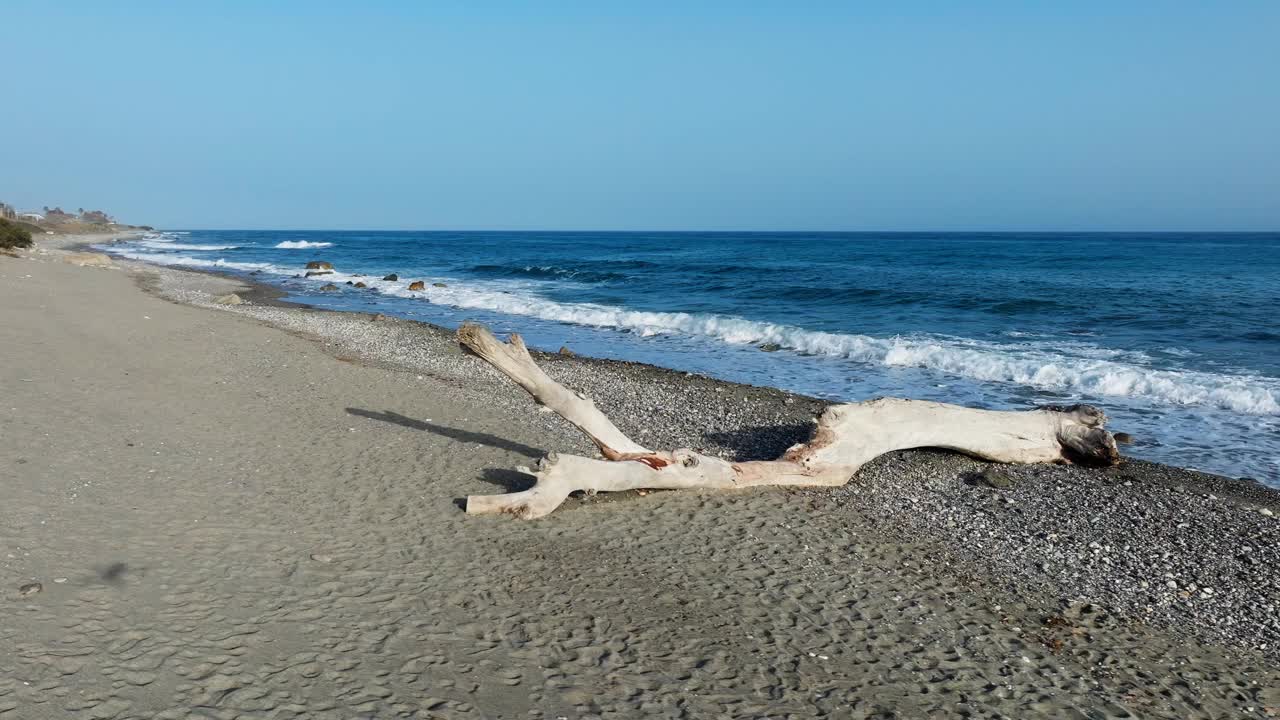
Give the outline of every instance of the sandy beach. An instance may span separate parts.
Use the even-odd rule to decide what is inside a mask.
[[[882,456],[841,489],[625,493],[578,498],[539,521],[466,516],[458,499],[529,484],[514,468],[551,451],[592,452],[586,440],[483,363],[460,352],[450,332],[419,323],[284,306],[268,291],[225,277],[115,261],[105,268],[72,264],[63,248],[87,238],[42,239],[41,247],[0,263],[0,718],[544,718],[871,717],[1280,718],[1280,493],[1253,483],[1136,461],[1103,471],[1064,466],[1009,466],[1010,488],[992,488],[974,480],[987,464],[941,451],[909,451]],[[590,393],[623,431],[662,447],[690,446],[735,459],[770,458],[807,435],[822,401],[639,365],[546,355],[538,358],[557,381]],[[249,301],[233,307],[211,302],[230,291]]]

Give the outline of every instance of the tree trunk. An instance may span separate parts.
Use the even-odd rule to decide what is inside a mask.
[[[888,398],[828,407],[819,418],[812,440],[792,447],[778,460],[734,463],[687,449],[654,452],[630,440],[587,398],[556,383],[536,365],[518,334],[503,344],[481,325],[465,324],[457,331],[462,345],[512,379],[541,404],[551,408],[587,435],[599,447],[603,460],[553,453],[538,464],[535,486],[522,492],[468,497],[466,511],[471,514],[507,513],[523,519],[541,518],[555,510],[575,490],[593,492],[644,489],[716,488],[733,489],[770,485],[839,486],[847,483],[866,462],[893,450],[926,447],[949,449],[991,461],[1010,463],[1074,463],[1109,466],[1120,461],[1115,441],[1104,428],[1106,415],[1092,406],[1046,407],[1029,411],[1002,412],[967,408],[941,403]]]

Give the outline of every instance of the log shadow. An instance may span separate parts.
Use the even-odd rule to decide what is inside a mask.
[[[726,431],[704,433],[703,438],[729,452],[733,461],[742,462],[760,460],[775,460],[781,457],[785,451],[795,444],[804,443],[811,439],[815,426],[812,422],[744,428]]]
[[[535,476],[515,470],[502,468],[488,468],[483,471],[481,477],[484,481],[500,487],[506,492],[519,492],[532,488],[536,481]]]
[[[390,411],[381,412],[349,407],[345,409],[348,414],[385,422],[432,433],[461,442],[481,444],[516,453],[532,459],[540,458],[547,454],[545,451],[522,443],[487,433],[480,433],[442,425],[407,417]]]

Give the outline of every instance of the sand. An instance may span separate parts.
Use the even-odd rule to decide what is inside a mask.
[[[965,480],[982,464],[941,452],[918,451],[885,457],[842,490],[631,493],[575,500],[540,522],[467,517],[457,499],[528,482],[512,469],[550,450],[587,452],[584,441],[434,329],[411,322],[273,306],[269,294],[220,277],[118,264],[111,268],[71,265],[52,250],[0,263],[0,718],[105,718],[1080,717],[1278,717],[1280,702],[1275,646],[1256,640],[1278,627],[1274,581],[1275,492],[1142,462],[1108,475],[1071,468],[1016,468],[1019,485],[1001,492]],[[768,456],[803,434],[818,401],[627,364],[545,358],[558,380],[593,390],[624,430],[653,445],[691,444],[731,456]],[[1163,567],[1194,568],[1230,546],[1236,585],[1213,588],[1231,603],[1164,586]],[[1158,612],[1135,606],[1130,574],[1149,567]],[[250,300],[246,306],[212,306],[211,299],[234,289]],[[1102,541],[1093,549],[1078,525],[1093,522]],[[1236,559],[1247,543],[1263,564]]]

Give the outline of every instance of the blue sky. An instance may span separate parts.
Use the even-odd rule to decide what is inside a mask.
[[[6,111],[0,114],[0,199],[25,207],[52,204],[106,208],[125,220],[169,227],[668,229],[1280,229],[1280,2],[863,3],[771,2],[610,3],[31,2],[8,0],[0,8]]]

